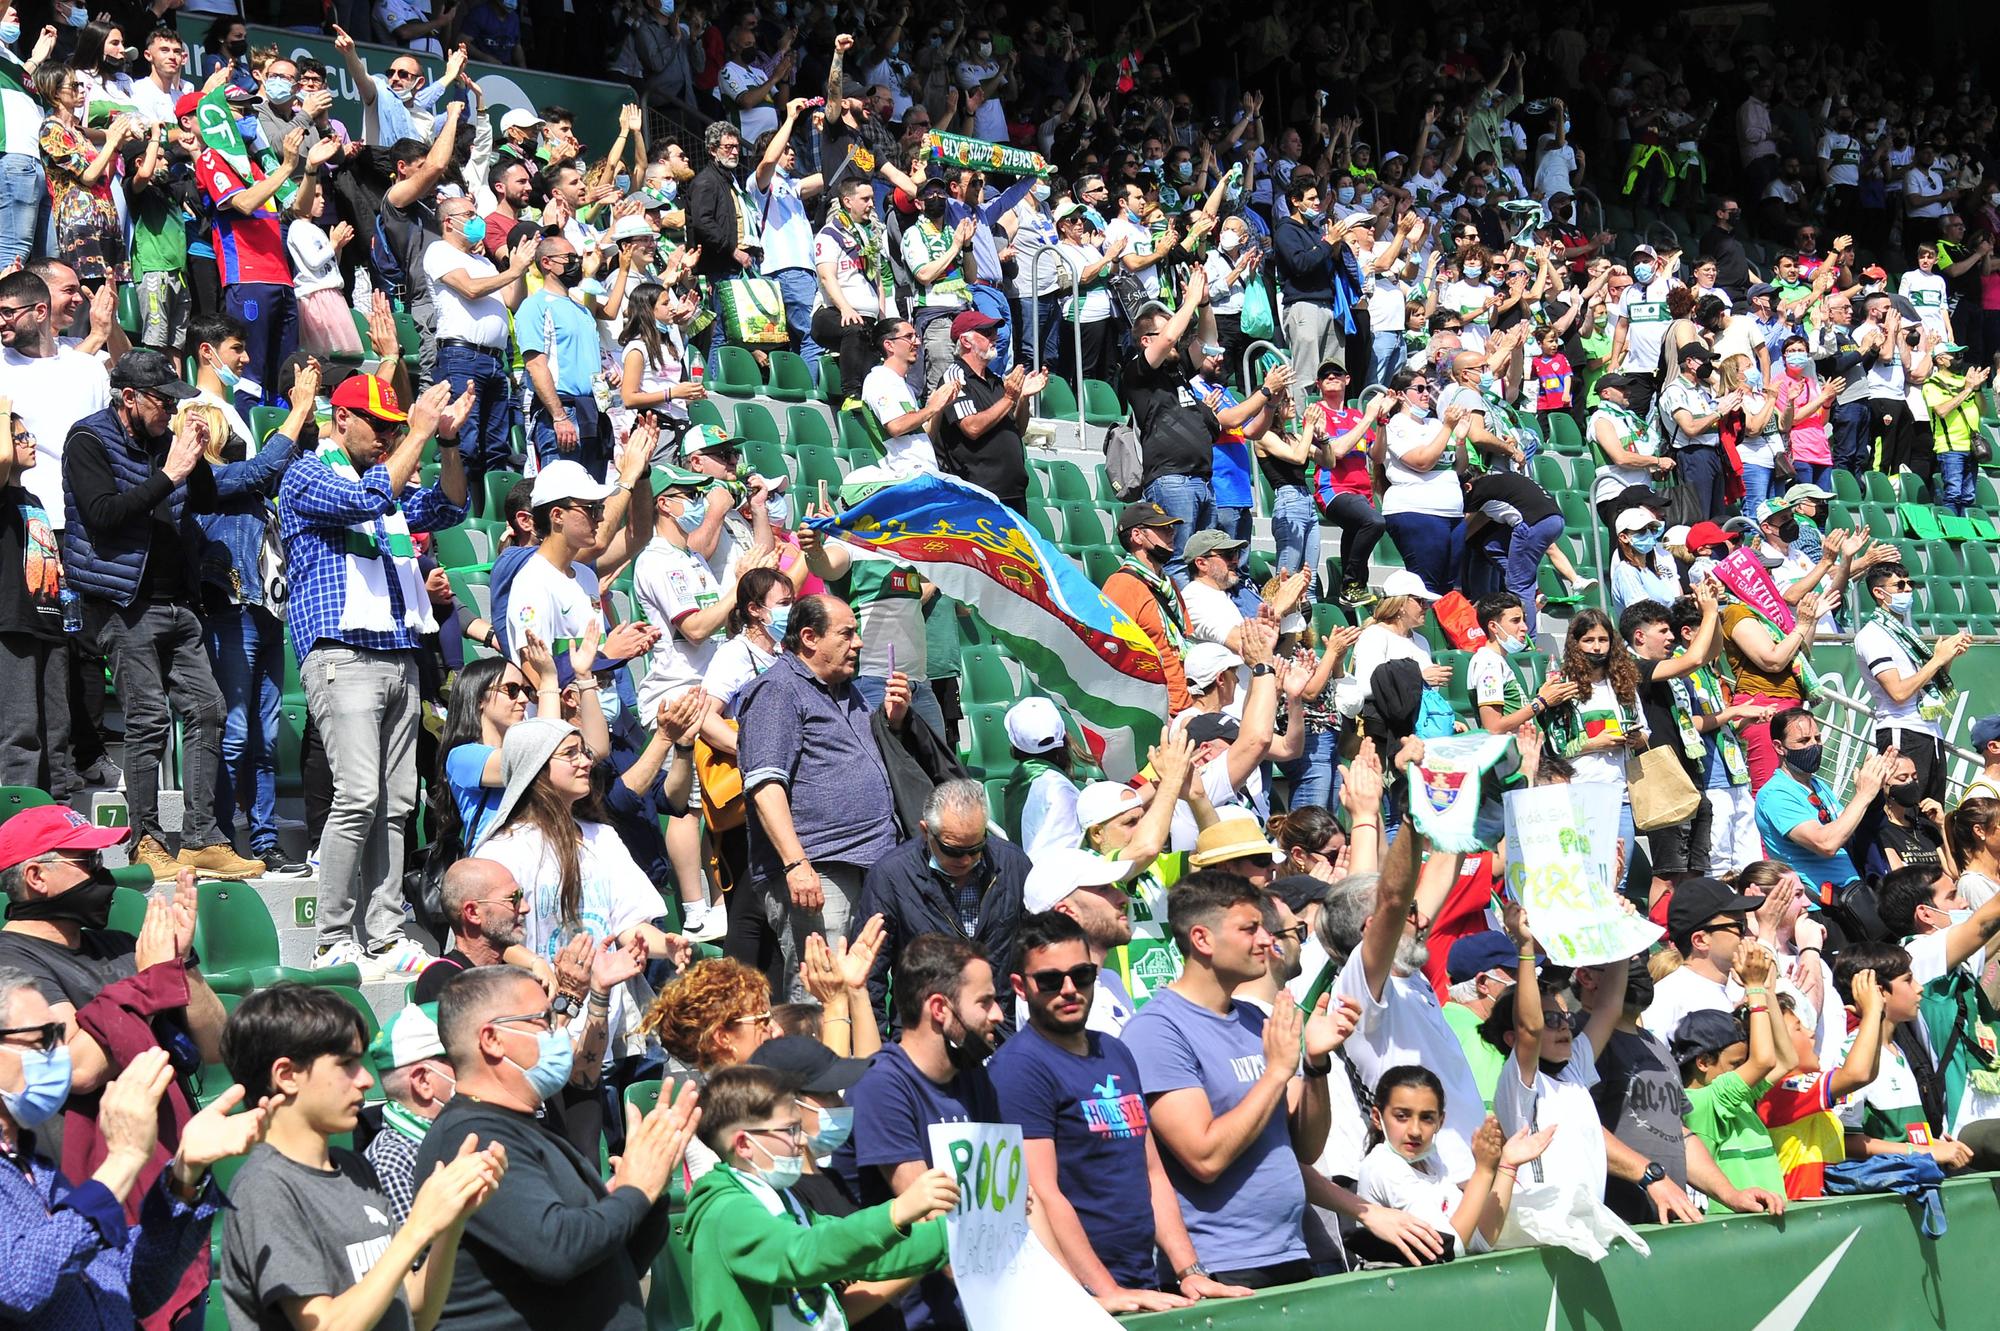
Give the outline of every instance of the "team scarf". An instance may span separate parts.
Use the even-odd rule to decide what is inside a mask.
[[[1919,716],[1926,721],[1940,722],[1949,716],[1959,693],[1946,670],[1940,669],[1921,689],[1918,705]],[[1900,615],[1878,606],[1868,621],[1884,629],[1918,668],[1930,659],[1931,653]]]
[[[1161,608],[1163,629],[1170,648],[1178,654],[1184,650],[1187,616],[1183,600],[1179,591],[1170,580],[1155,572],[1135,556],[1129,554],[1119,567],[1130,572],[1150,589]]]
[[[354,524],[345,531],[345,588],[339,625],[342,629],[391,634],[401,629],[421,634],[436,633],[437,626],[416,557],[410,531],[399,505],[393,503],[387,513],[378,518]],[[325,443],[316,452],[317,459],[338,476],[358,484],[360,477],[348,456],[337,444]],[[404,607],[398,623],[389,594],[388,579],[393,574],[400,587]]]
[[[1704,755],[1703,738],[1694,719],[1698,715],[1718,715],[1728,703],[1719,680],[1711,666],[1700,666],[1688,675],[1669,681],[1674,701],[1673,709],[1684,752],[1690,760],[1700,760]],[[1731,786],[1747,785],[1749,774],[1743,745],[1733,726],[1721,725],[1714,733],[1714,739],[1723,759]],[[1679,658],[1686,654],[1685,647],[1676,647],[1673,656]]]
[[[412,1110],[392,1099],[384,1100],[383,1111],[385,1125],[409,1140],[420,1143],[426,1138],[431,1122],[421,1117]]]
[[[856,219],[844,208],[837,205],[830,212],[827,228],[838,246],[845,252],[858,258],[877,289],[878,298],[886,305],[888,295],[894,291],[894,279],[884,245],[882,228],[863,219]]]

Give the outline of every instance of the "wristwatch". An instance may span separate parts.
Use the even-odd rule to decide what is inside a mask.
[[[566,993],[560,993],[552,1000],[551,1009],[556,1015],[568,1018],[574,1018],[582,1009],[582,1005],[577,998]]]
[[[1177,1271],[1176,1276],[1177,1281],[1183,1281],[1194,1276],[1207,1276],[1211,1273],[1199,1259],[1198,1259],[1184,1268]]]
[[[1261,662],[1251,666],[1251,677],[1256,678],[1275,674],[1275,667],[1267,662]]]
[[[1666,1172],[1658,1162],[1649,1162],[1642,1173],[1639,1182],[1642,1188],[1648,1188],[1654,1184],[1667,1178]]]

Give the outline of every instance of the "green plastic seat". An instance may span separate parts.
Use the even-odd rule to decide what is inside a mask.
[[[1933,499],[1931,487],[1922,477],[1905,470],[1899,472],[1893,479],[1893,484],[1901,502],[1932,503]]]
[[[1119,567],[1123,558],[1122,552],[1116,548],[1094,547],[1081,551],[1086,575],[1093,584],[1101,588],[1110,575]]]
[[[504,527],[505,517],[506,497],[509,491],[524,478],[521,473],[509,470],[489,471],[483,476],[484,498],[484,512],[490,517],[499,515]]]
[[[738,437],[759,439],[782,444],[783,437],[776,420],[768,408],[753,402],[742,402],[735,405],[735,428],[733,432]]]
[[[1064,537],[1062,544],[1067,551],[1076,552],[1092,548],[1114,548],[1115,537],[1102,511],[1089,502],[1071,502],[1059,501],[1057,507],[1062,516]]]
[[[405,362],[414,365],[420,356],[422,344],[422,331],[413,316],[403,311],[397,311],[395,318],[400,353]]]
[[[1863,496],[1868,502],[1892,506],[1899,501],[1894,485],[1888,476],[1878,471],[1869,471],[1862,476]]]
[[[142,332],[143,312],[140,299],[140,289],[137,283],[124,283],[119,286],[117,293],[117,321],[120,328],[135,342]]]
[[[1447,650],[1435,653],[1434,660],[1436,664],[1449,666],[1453,672],[1451,680],[1446,688],[1446,696],[1455,711],[1462,716],[1470,717],[1475,713],[1466,682],[1470,653],[1459,650]]]
[[[811,373],[803,359],[797,353],[779,348],[770,352],[770,380],[765,392],[771,397],[782,402],[795,403],[807,401],[813,394],[814,386]]]
[[[1076,463],[1058,458],[1044,462],[1050,484],[1049,493],[1052,498],[1058,501],[1090,504],[1095,502],[1090,483]]]
[[[824,415],[808,406],[796,405],[787,408],[785,442],[793,447],[808,446],[833,447],[836,443]]]
[[[112,905],[106,927],[113,931],[137,935],[143,926],[149,903],[148,893],[133,887],[120,886],[114,890]]]
[[[490,567],[483,569],[477,568],[447,569],[447,577],[455,597],[460,605],[474,607],[480,615],[490,621],[492,616],[491,606]]]
[[[486,567],[490,569],[495,555],[493,537],[486,531],[467,524],[438,531],[435,536],[435,544],[438,560],[446,569]]]
[[[288,695],[281,700],[277,763],[277,791],[284,795],[297,795],[303,792],[303,738],[308,722],[308,708],[302,695]]]
[[[1085,379],[1084,420],[1091,425],[1108,426],[1121,423],[1127,414],[1124,405],[1119,401],[1115,389],[1108,383],[1101,380]]]
[[[868,465],[880,459],[883,454],[867,423],[856,410],[841,410],[837,416],[839,435],[837,443],[833,445],[837,452],[861,465]],[[806,441],[795,438],[792,442],[793,449],[810,446]]]
[[[1968,570],[1959,553],[1960,549],[1947,543],[1925,545],[1911,544],[1911,548],[1919,551],[1928,562],[1923,569],[1925,573],[1954,579],[1966,576]],[[1914,573],[1917,569],[1906,560],[1905,567]]]
[[[1552,496],[1559,495],[1571,488],[1571,479],[1564,459],[1548,453],[1538,453],[1532,463],[1532,479]]]
[[[994,703],[1011,703],[1017,699],[1019,688],[1001,650],[995,647],[962,648],[960,656],[960,667],[966,701],[973,704]]]
[[[775,478],[789,474],[783,447],[771,441],[747,438],[744,442],[744,457],[754,474]]]
[[[812,504],[817,502],[816,489],[823,480],[830,491],[837,491],[845,477],[838,457],[831,449],[808,447],[794,450],[794,458],[797,465],[795,493],[803,496],[810,495]]]
[[[1006,776],[1016,767],[1005,729],[1004,716],[1009,704],[975,704],[966,708],[966,729],[969,739],[960,752],[961,759],[969,766],[989,775]]]
[[[280,966],[277,929],[256,891],[245,884],[233,882],[200,883],[194,944],[202,959],[204,976],[216,991],[241,994],[282,980],[320,986],[359,985],[361,976],[351,963],[311,971]]]
[[[823,355],[817,364],[818,382],[815,396],[837,410],[845,398],[838,363],[832,355]]]
[[[729,429],[717,404],[707,399],[691,400],[687,403],[687,411],[689,420],[692,425],[707,425],[727,433]]]
[[[1843,468],[1833,468],[1831,488],[1837,500],[1845,504],[1853,505],[1861,502],[1864,496],[1861,483],[1853,473]]]
[[[1549,429],[1551,446],[1558,452],[1572,457],[1586,455],[1587,449],[1581,430],[1574,417],[1567,412],[1557,411],[1549,414],[1546,422]]]
[[[286,420],[289,413],[285,408],[266,406],[259,406],[251,408],[249,423],[256,442],[261,446],[274,430]]]
[[[0,786],[0,824],[25,809],[45,806],[56,803],[48,793],[30,786]]]
[[[1076,421],[1078,413],[1077,401],[1070,382],[1053,374],[1039,396],[1039,402],[1033,413],[1043,418]]]
[[[764,390],[763,374],[752,352],[746,348],[738,346],[725,346],[720,349],[718,360],[718,373],[709,385],[710,391],[732,398],[747,398],[756,396]]]
[[[1027,511],[1024,515],[1032,528],[1052,545],[1060,546],[1061,540],[1052,511],[1046,505],[1030,503]]]

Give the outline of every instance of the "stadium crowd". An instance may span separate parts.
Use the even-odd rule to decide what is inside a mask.
[[[1986,962],[2000,919],[2000,723],[1950,673],[1995,619],[1991,369],[2000,362],[2000,184],[1994,96],[1965,51],[1811,33],[1735,12],[1585,23],[1516,6],[1079,12],[899,0],[607,5],[409,0],[244,14],[228,0],[86,6],[0,11],[0,883],[0,1199],[20,1255],[0,1272],[0,1321],[64,1327],[296,1327],[964,1327],[944,1229],[961,1193],[928,1136],[939,1122],[1018,1125],[1039,1243],[1109,1313],[1170,1309],[1352,1270],[1575,1239],[1557,1213],[1611,1234],[1858,1190],[1930,1195],[1949,1174],[2000,1167],[2000,994]],[[935,479],[1149,647],[1159,711],[1119,771],[1091,695],[1023,662],[1005,587],[962,601],[873,541],[875,508]],[[1508,879],[1504,804],[1558,787],[1616,810],[1613,916],[1656,923],[1658,945],[1562,965]],[[611,124],[554,105],[489,107],[474,61],[621,79],[632,98]],[[1445,849],[1419,773],[1490,735],[1472,850]],[[1813,657],[1850,641],[1867,696],[1839,697]],[[268,920],[251,884],[291,882],[311,920]],[[297,924],[314,935],[297,967],[245,941]],[[332,67],[287,46],[296,32],[330,38]]]

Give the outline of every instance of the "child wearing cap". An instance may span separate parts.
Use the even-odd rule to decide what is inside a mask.
[[[1778,1194],[1784,1191],[1784,1174],[1767,1128],[1757,1114],[1757,1104],[1778,1080],[1789,1075],[1799,1062],[1790,1033],[1771,1000],[1775,963],[1768,951],[1755,946],[1745,948],[1737,970],[1745,985],[1746,1006],[1733,1014],[1706,1009],[1689,1013],[1676,1028],[1670,1043],[1692,1106],[1685,1122],[1709,1149],[1725,1176],[1738,1189],[1758,1188]]]

